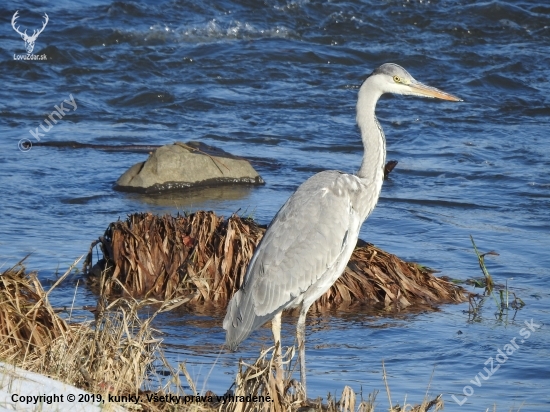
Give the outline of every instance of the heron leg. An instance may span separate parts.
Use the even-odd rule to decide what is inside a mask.
[[[304,394],[307,400],[306,378],[305,355],[305,323],[306,317],[309,307],[310,306],[306,307],[301,307],[300,314],[297,323],[297,337],[299,353],[300,367],[300,376],[301,384],[303,388]]]
[[[272,322],[272,331],[274,339],[275,347],[274,354],[274,358],[276,370],[276,378],[277,390],[280,392],[281,396],[284,396],[284,373],[282,364],[281,349],[281,324],[282,312],[279,312],[273,317]]]

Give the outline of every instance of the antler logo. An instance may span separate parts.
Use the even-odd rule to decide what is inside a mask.
[[[11,23],[14,30],[21,36],[25,43],[25,47],[28,54],[32,54],[36,41],[38,37],[42,32],[46,26],[49,20],[48,16],[45,12],[44,16],[45,20],[41,29],[39,30],[34,30],[32,36],[27,35],[27,29],[23,32],[19,31],[19,26],[16,27],[16,21],[18,17],[18,11],[16,11],[12,18]]]

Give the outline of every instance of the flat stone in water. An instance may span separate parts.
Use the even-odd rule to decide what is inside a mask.
[[[264,184],[264,181],[247,160],[230,154],[218,148],[206,145],[199,142],[177,142],[173,144],[162,146],[153,152],[145,162],[138,163],[128,169],[117,181],[115,185],[116,190],[146,193],[152,193],[201,186],[210,186],[224,184]]]

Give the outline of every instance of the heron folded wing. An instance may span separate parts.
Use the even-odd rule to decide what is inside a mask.
[[[323,279],[338,260],[347,242],[356,240],[348,235],[351,228],[355,235],[361,223],[354,214],[352,203],[353,193],[358,187],[349,187],[355,177],[335,171],[328,171],[317,174],[304,183],[288,200],[275,217],[263,238],[248,269],[245,279],[246,289],[251,295],[255,315],[263,318],[276,313],[299,297],[313,285],[323,281]]]

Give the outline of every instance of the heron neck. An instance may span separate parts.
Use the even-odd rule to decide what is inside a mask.
[[[381,127],[376,118],[375,113],[376,104],[381,94],[376,86],[372,77],[368,77],[363,84],[359,91],[356,120],[360,130],[364,148],[364,152],[361,166],[357,174],[367,185],[374,185],[373,189],[375,190],[377,199],[381,188],[384,177],[384,168],[386,153],[386,147],[384,134]]]

